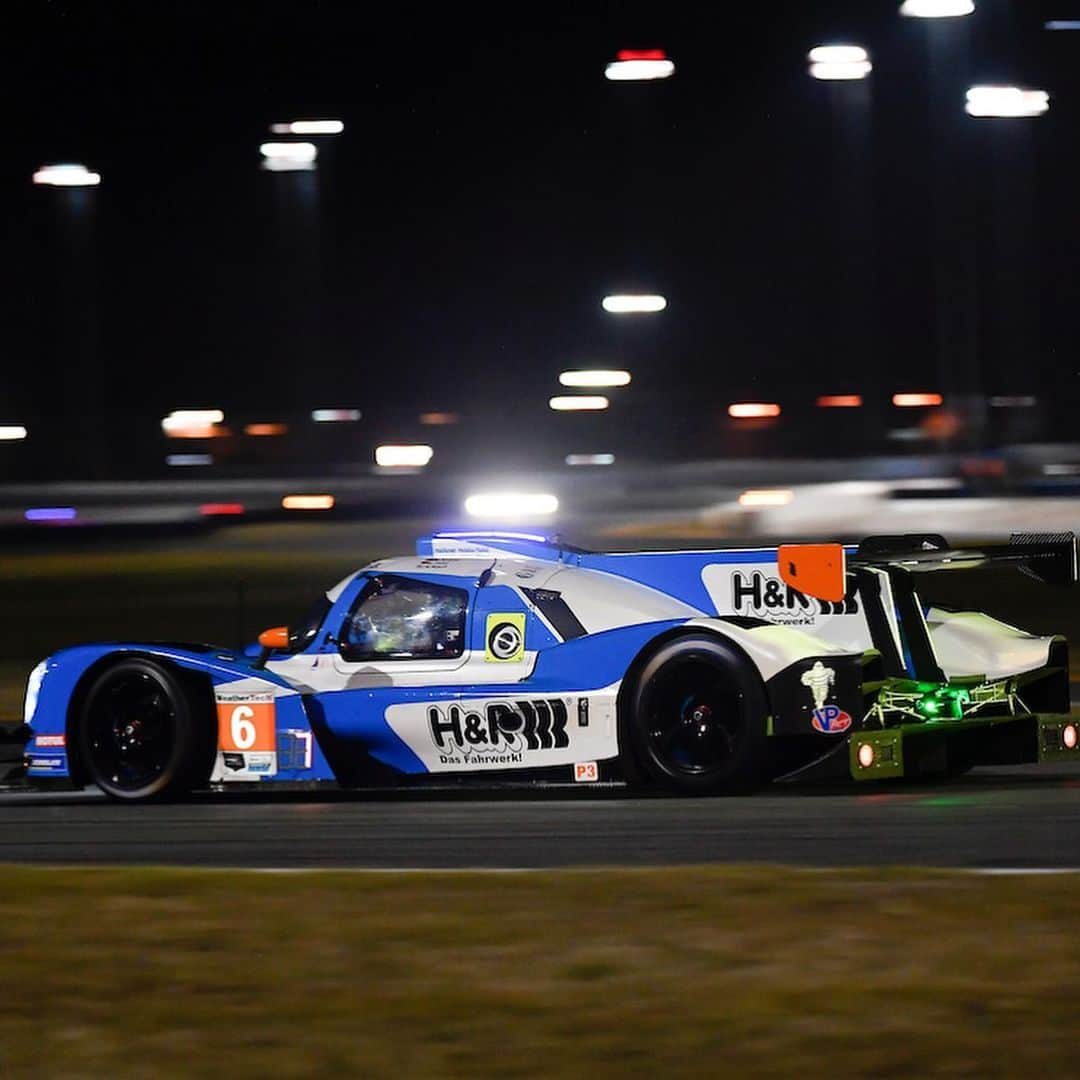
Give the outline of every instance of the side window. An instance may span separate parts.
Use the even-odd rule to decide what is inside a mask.
[[[349,614],[339,637],[341,654],[347,660],[456,658],[462,655],[465,642],[465,624],[468,596],[464,590],[393,576],[381,576],[372,579],[359,595]]]

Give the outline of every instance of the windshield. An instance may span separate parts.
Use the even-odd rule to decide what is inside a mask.
[[[332,605],[328,597],[323,593],[316,602],[312,604],[304,618],[298,622],[289,624],[288,648],[291,653],[302,652],[313,641]]]

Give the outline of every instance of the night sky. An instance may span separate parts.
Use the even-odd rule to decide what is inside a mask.
[[[442,440],[443,459],[548,461],[572,450],[690,458],[738,453],[845,453],[884,443],[893,391],[935,389],[954,395],[1038,394],[1040,409],[970,434],[975,444],[1011,437],[1071,437],[1078,374],[1080,33],[1046,33],[1044,19],[1080,16],[1080,5],[978,0],[975,17],[931,23],[898,17],[899,2],[798,3],[656,4],[371,7],[344,3],[9,3],[0,59],[5,133],[1,197],[5,257],[0,422],[27,423],[33,437],[0,458],[0,478],[160,473],[162,415],[179,406],[220,406],[231,422],[289,420],[296,436],[272,450],[233,448],[233,458],[370,460],[370,447],[384,438]],[[344,120],[344,136],[321,139],[317,172],[272,175],[258,168],[270,122],[323,115]],[[546,404],[564,367],[628,367],[635,379],[606,416],[552,416]],[[967,85],[1007,80],[1050,90],[1052,111],[1036,121],[974,121],[962,112]],[[806,50],[831,40],[864,44],[875,66],[867,83],[833,85],[807,78]],[[604,65],[622,48],[664,47],[678,68],[666,82],[619,84],[604,80]],[[103,173],[100,189],[72,192],[32,186],[29,176],[42,163],[75,160]],[[603,294],[623,290],[660,291],[671,305],[663,315],[617,320],[600,309]],[[318,406],[357,406],[365,419],[338,444],[319,443],[304,418]],[[766,431],[732,431],[726,405],[746,397],[783,403],[784,422]],[[816,394],[862,392],[868,407],[841,419],[812,408]],[[462,413],[458,429],[422,430],[417,414],[435,409]]]

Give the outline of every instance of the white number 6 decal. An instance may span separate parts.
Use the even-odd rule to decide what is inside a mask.
[[[233,710],[230,721],[230,726],[232,741],[239,750],[246,750],[254,745],[257,735],[256,725],[251,721],[254,714],[253,709],[246,705],[238,705]]]

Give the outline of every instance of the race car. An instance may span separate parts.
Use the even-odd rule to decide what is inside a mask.
[[[979,764],[1080,760],[1077,721],[1070,717],[1067,642],[1061,637],[1028,634],[982,613],[922,607],[915,584],[923,571],[1009,563],[1047,583],[1074,584],[1078,574],[1074,536],[1016,535],[1007,546],[957,550],[937,535],[869,538],[856,546],[813,544],[726,550],[592,553],[541,535],[491,531],[434,533],[417,541],[416,555],[375,561],[329,589],[301,625],[269,629],[247,650],[159,644],[97,644],[64,649],[33,668],[25,695],[26,777],[35,784],[94,785],[121,801],[159,800],[206,788],[327,784],[360,787],[449,779],[611,781],[693,795],[748,792],[779,776],[840,775],[856,781],[957,773]]]

